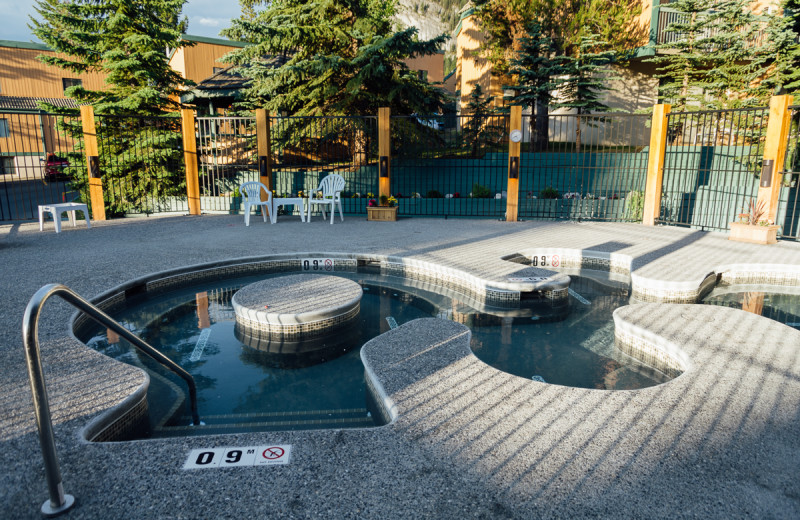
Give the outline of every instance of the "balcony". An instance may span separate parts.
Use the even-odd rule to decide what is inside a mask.
[[[674,23],[688,22],[689,15],[663,5],[653,7],[650,27],[649,42],[648,47],[655,49],[656,46],[680,41],[684,37],[683,33],[676,32],[667,30]],[[752,48],[757,47],[763,44],[766,38],[767,17],[761,15],[758,19],[758,26],[756,32],[747,40],[747,48]],[[712,26],[705,29],[702,34],[702,38],[706,38],[714,36],[720,32]],[[711,51],[714,49],[707,49]]]

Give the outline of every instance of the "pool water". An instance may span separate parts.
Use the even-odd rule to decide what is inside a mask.
[[[520,308],[487,308],[457,294],[412,287],[413,282],[377,274],[340,272],[334,274],[357,281],[364,289],[358,322],[327,337],[318,355],[293,357],[263,351],[236,330],[231,298],[238,288],[265,279],[264,275],[225,280],[184,288],[152,297],[142,296],[112,316],[189,372],[198,386],[198,407],[203,426],[192,427],[184,382],[120,339],[101,330],[85,343],[109,356],[146,369],[152,378],[147,398],[150,412],[149,430],[141,435],[152,437],[266,430],[373,427],[386,422],[367,390],[359,348],[375,336],[416,318],[433,317],[455,320],[472,328],[472,348],[477,357],[493,367],[525,378],[560,385],[612,390],[644,388],[669,380],[666,376],[615,349],[611,314],[618,306],[628,304],[629,282],[611,280],[607,273],[573,276],[569,300],[555,304],[547,300],[524,301]]]
[[[643,364],[615,348],[612,314],[615,309],[629,303],[630,293],[628,280],[615,281],[602,273],[592,274],[584,271],[581,276],[571,275],[569,301],[549,316],[487,318],[479,314],[473,314],[467,323],[473,331],[472,350],[478,358],[499,370],[530,379],[566,386],[609,390],[636,389],[653,386],[672,379],[658,371]]]
[[[704,304],[723,306],[740,309],[766,317],[800,330],[800,287],[788,287],[757,285],[720,285],[712,290],[703,300]]]

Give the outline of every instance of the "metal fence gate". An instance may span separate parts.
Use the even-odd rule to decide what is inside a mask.
[[[86,171],[85,160],[80,140],[74,139],[71,129],[81,127],[80,116],[64,116],[37,111],[33,112],[0,112],[0,220],[38,220],[38,205],[89,199],[78,190],[72,181],[80,174]]]

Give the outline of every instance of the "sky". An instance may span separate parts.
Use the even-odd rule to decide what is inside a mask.
[[[184,6],[183,12],[189,19],[189,27],[188,34],[199,36],[214,37],[219,37],[219,31],[230,25],[230,19],[238,17],[241,12],[238,0],[188,0]],[[3,14],[4,22],[0,31],[0,40],[20,41],[24,42],[39,41],[32,34],[28,27],[29,17],[35,14],[34,5],[34,0],[0,0],[0,10]]]

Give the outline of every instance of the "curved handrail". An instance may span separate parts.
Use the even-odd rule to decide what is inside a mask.
[[[48,284],[39,289],[32,297],[25,310],[22,326],[23,341],[26,353],[27,364],[41,446],[44,459],[46,477],[51,499],[42,506],[42,512],[49,516],[67,511],[74,504],[74,498],[64,493],[56,452],[49,406],[41,361],[38,337],[38,322],[43,305],[51,296],[56,295],[86,314],[95,321],[113,331],[128,341],[137,348],[185,380],[188,384],[192,416],[194,425],[200,424],[197,406],[197,396],[196,385],[192,376],[170,359],[117,322],[98,308],[67,287],[61,284]]]

